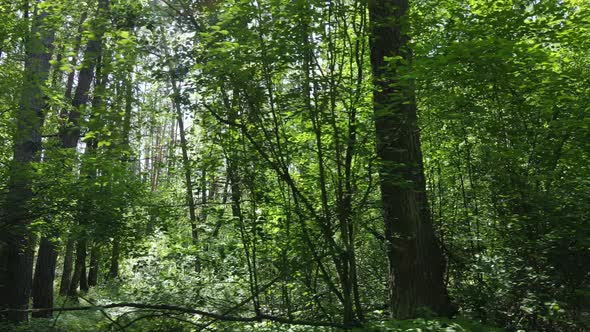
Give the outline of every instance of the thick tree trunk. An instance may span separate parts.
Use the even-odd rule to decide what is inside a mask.
[[[42,238],[38,253],[34,276],[32,298],[33,296],[33,308],[53,308],[53,283],[55,279],[55,271],[57,259],[57,249],[56,236],[47,236]],[[33,312],[33,317],[52,317],[52,311],[42,311],[40,312]]]
[[[30,234],[19,234],[13,231],[12,234],[16,234],[18,238],[8,242],[8,246],[5,252],[6,258],[3,258],[3,264],[5,262],[7,275],[2,293],[3,307],[9,309],[23,310],[28,309],[28,305],[32,284],[33,257],[31,248],[33,242]],[[8,320],[16,322],[28,320],[28,313],[24,312],[6,312],[4,317]]]
[[[35,276],[33,282],[33,289],[32,293],[33,299],[33,309],[53,307],[53,289],[55,277],[55,269],[57,261],[57,248],[56,243],[58,236],[57,231],[52,234],[43,236],[41,240],[35,271]],[[67,100],[71,100],[71,94],[74,76],[74,71],[68,75],[65,96]],[[84,13],[81,18],[79,30],[79,35],[76,40],[75,45],[76,51],[79,47],[82,30],[82,25],[87,15]],[[68,286],[71,273],[71,252],[70,250],[69,265],[70,265],[68,270],[64,264],[65,279]],[[44,311],[42,312],[34,312],[33,317],[52,317],[52,311]],[[63,291],[64,296],[68,292],[66,287]],[[54,79],[55,81],[58,76],[55,74]],[[63,110],[61,116],[65,116]],[[66,264],[69,259],[65,259]],[[56,69],[55,73],[60,72]],[[55,86],[56,81],[52,82]],[[74,57],[74,63],[77,61]],[[62,277],[62,286],[64,281]]]
[[[38,154],[41,149],[41,130],[44,120],[43,110],[46,104],[43,88],[48,78],[53,37],[53,32],[46,29],[43,23],[48,14],[43,12],[34,18],[30,36],[26,47],[25,70],[22,91],[19,108],[16,117],[16,129],[14,135],[13,160],[10,167],[10,176],[8,187],[6,217],[0,226],[2,236],[0,244],[3,248],[0,259],[0,309],[4,308],[21,310],[28,308],[32,282],[33,252],[33,238],[28,230],[28,226],[34,217],[31,213],[32,206],[31,201],[33,197],[31,176],[32,163],[38,160]],[[0,315],[5,318],[12,321],[26,321],[29,313],[23,312],[9,311]]]
[[[60,284],[59,294],[62,296],[67,296],[69,288],[71,283],[73,266],[74,258],[74,254],[75,242],[70,234],[68,238],[65,250],[63,268],[62,276]]]
[[[371,59],[375,88],[373,99],[376,128],[377,154],[380,159],[380,180],[389,266],[389,277],[390,303],[393,316],[400,318],[417,316],[423,308],[443,315],[451,313],[452,309],[443,280],[445,261],[436,238],[426,199],[424,176],[422,166],[422,158],[413,88],[410,82],[405,82],[400,79],[399,63],[411,60],[407,31],[408,0],[371,0],[369,7],[371,26]],[[394,59],[386,62],[386,58]]]

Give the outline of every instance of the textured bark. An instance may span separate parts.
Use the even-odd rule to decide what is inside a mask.
[[[55,242],[56,236],[47,236],[42,238],[39,249],[36,264],[33,285],[32,297],[33,297],[33,309],[44,308],[49,308],[53,307],[53,300],[54,296],[53,291],[53,283],[55,279],[55,271],[57,259],[57,243]],[[33,312],[33,317],[52,317],[52,311],[43,311],[41,312]]]
[[[44,121],[43,110],[46,104],[46,98],[43,88],[48,78],[52,45],[54,34],[43,23],[48,14],[44,12],[35,16],[26,48],[25,69],[23,85],[18,110],[16,116],[16,129],[14,135],[13,160],[10,166],[10,175],[8,187],[6,216],[0,225],[1,234],[0,245],[3,248],[0,259],[0,308],[27,310],[31,290],[32,280],[33,254],[33,238],[28,230],[28,226],[33,218],[31,202],[34,196],[31,186],[32,182],[31,176],[32,163],[39,160],[39,153],[41,149],[41,135],[40,131]],[[26,321],[29,313],[23,312],[10,311],[0,314],[5,318],[12,321]]]
[[[408,0],[371,0],[369,7],[371,26],[371,60],[375,89],[373,98],[376,129],[377,153],[380,160],[380,180],[389,266],[389,279],[390,303],[393,316],[400,318],[406,318],[415,316],[425,309],[444,315],[449,314],[452,309],[443,280],[445,261],[437,241],[427,203],[420,142],[413,88],[410,83],[400,80],[400,63],[411,61],[411,52],[408,45],[407,24]],[[393,61],[385,61],[387,56]]]
[[[70,285],[72,277],[73,264],[74,260],[74,254],[75,242],[71,236],[69,236],[67,242],[65,250],[62,276],[60,284],[59,295],[63,296],[67,295]]]

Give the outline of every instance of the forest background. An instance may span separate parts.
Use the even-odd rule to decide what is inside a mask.
[[[587,0],[290,0],[87,0],[1,1],[0,9],[0,330],[29,331],[83,331],[326,330],[330,329],[444,331],[504,330],[549,331],[586,331],[590,326],[590,5]]]

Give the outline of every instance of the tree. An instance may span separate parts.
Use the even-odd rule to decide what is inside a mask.
[[[80,125],[80,119],[82,115],[82,109],[89,100],[89,93],[94,75],[95,69],[102,53],[103,36],[105,32],[105,20],[109,5],[109,0],[98,0],[97,15],[93,21],[92,30],[93,34],[88,40],[81,69],[78,76],[78,81],[72,102],[72,108],[68,115],[68,121],[60,132],[60,142],[62,147],[66,149],[75,149],[80,139],[81,128]],[[88,240],[85,234],[79,234],[80,238],[77,241],[75,248],[76,255],[74,268],[72,277],[70,282],[68,296],[76,297],[78,286],[83,291],[87,291],[88,287],[86,269],[86,261]],[[87,230],[84,229],[84,222],[79,220],[80,225],[83,233]]]
[[[2,299],[2,308],[21,310],[28,308],[29,298],[31,292],[33,261],[34,241],[29,226],[36,217],[33,204],[32,177],[34,170],[34,163],[40,161],[41,141],[41,130],[44,120],[44,110],[46,103],[45,86],[49,76],[51,52],[54,33],[48,22],[49,13],[43,10],[39,13],[35,10],[31,30],[27,39],[24,76],[19,106],[16,116],[17,125],[14,137],[13,160],[10,168],[8,190],[8,198],[6,202],[6,220],[4,226],[0,262],[0,299]],[[27,311],[10,311],[4,314],[7,319],[15,321],[27,321],[28,315]],[[52,257],[43,257],[44,260]]]
[[[389,272],[389,301],[393,316],[400,318],[415,317],[423,307],[443,316],[452,313],[452,309],[444,282],[445,261],[436,238],[427,200],[419,131],[417,123],[416,105],[413,88],[411,81],[403,77],[402,65],[408,65],[411,61],[411,51],[409,47],[408,16],[409,2],[405,0],[388,1],[380,0],[372,0],[369,6],[371,33],[370,39],[371,59],[375,89],[373,96],[377,145],[377,154],[380,159],[380,183],[385,229],[385,234]]]

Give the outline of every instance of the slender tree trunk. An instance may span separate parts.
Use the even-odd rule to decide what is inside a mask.
[[[94,75],[94,70],[97,64],[97,60],[102,52],[102,39],[104,32],[104,28],[97,18],[94,24],[94,38],[88,40],[82,63],[82,67],[79,72],[78,77],[78,84],[76,88],[72,102],[72,109],[68,117],[68,123],[60,133],[60,140],[63,148],[75,148],[78,144],[80,133],[80,128],[79,124],[81,115],[81,107],[87,103],[89,99],[89,92]],[[103,17],[105,12],[108,10],[109,0],[99,0],[99,5],[97,17]]]
[[[99,18],[103,17],[108,8],[109,4],[109,0],[99,0],[98,5],[97,18],[93,24],[94,38],[89,39],[87,43],[81,68],[78,75],[78,83],[72,101],[72,109],[69,114],[66,126],[62,127],[59,135],[61,146],[67,149],[74,149],[77,147],[81,132],[80,125],[81,110],[82,106],[86,105],[89,99],[89,92],[94,75],[94,70],[96,66],[102,50],[102,40],[105,28]],[[79,286],[81,291],[87,291],[88,287],[86,269],[86,251],[87,241],[84,236],[76,242],[76,256],[74,272],[68,290],[68,296],[75,298]]]
[[[127,154],[131,154],[130,142],[131,120],[134,100],[133,97],[133,87],[131,73],[129,75],[125,81],[125,109],[123,121],[122,135],[123,147]],[[107,279],[116,279],[119,275],[120,242],[121,241],[119,237],[115,236],[112,242],[112,246],[110,255],[109,270],[107,275]],[[127,159],[130,156],[126,156]]]
[[[86,258],[87,254],[86,250],[87,242],[85,239],[79,239],[76,244],[76,256],[74,272],[72,278],[68,292],[68,296],[74,299],[77,299],[77,291],[79,287],[82,292],[88,291],[88,286],[86,274]]]
[[[249,274],[250,285],[250,289],[256,314],[260,314],[260,306],[259,297],[255,280],[255,272],[253,268],[253,259],[251,256],[251,248],[252,246],[246,233],[246,230],[244,222],[244,217],[241,210],[241,200],[240,179],[237,167],[236,166],[236,153],[233,152],[231,157],[227,159],[228,175],[228,180],[230,181],[231,199],[231,205],[232,215],[235,220],[237,220],[239,227]]]
[[[188,154],[188,149],[184,125],[184,121],[180,103],[180,92],[176,81],[171,77],[171,83],[174,95],[172,102],[174,107],[179,128],[180,142],[182,154],[182,161],[185,177],[186,197],[189,210],[189,215],[191,227],[192,242],[196,247],[198,244],[199,236],[197,226],[197,220],[194,196],[193,195],[192,169],[190,164],[190,160]],[[200,263],[197,257],[195,260],[195,271],[200,272]],[[174,70],[171,67],[170,70]]]
[[[55,271],[57,259],[57,236],[44,236],[41,241],[35,269],[32,297],[33,297],[33,308],[49,308],[53,307],[53,282],[55,278]],[[42,311],[40,312],[33,312],[32,317],[52,317],[52,311]]]
[[[14,134],[13,158],[10,168],[8,188],[6,218],[0,225],[2,235],[0,242],[2,249],[0,260],[0,309],[4,308],[21,310],[28,309],[29,298],[32,284],[33,254],[33,237],[28,230],[28,226],[33,218],[30,211],[33,207],[31,203],[33,197],[32,182],[30,174],[32,163],[38,160],[38,154],[41,150],[41,130],[44,120],[43,110],[46,104],[43,88],[48,78],[49,74],[51,52],[54,35],[44,24],[47,13],[43,12],[34,17],[30,35],[26,47],[25,69],[23,86],[18,111],[16,117],[16,130]],[[28,312],[21,312],[11,311],[6,313],[0,313],[0,316],[12,321],[28,321]]]
[[[409,6],[408,0],[372,0],[369,4],[371,27],[370,49],[375,88],[373,98],[376,129],[377,153],[380,160],[380,180],[389,266],[389,286],[390,304],[393,316],[403,318],[416,316],[423,307],[438,314],[445,315],[452,313],[452,309],[443,280],[445,265],[445,261],[437,241],[427,203],[420,142],[413,88],[410,82],[403,82],[400,78],[399,59],[409,62],[411,58],[407,32],[407,14]],[[386,62],[386,58],[395,59]]]
[[[73,50],[74,55],[71,64],[75,67],[77,64],[78,58],[77,56],[80,48],[81,40],[84,30],[84,22],[87,18],[87,14],[85,11],[81,16],[78,30],[78,34],[74,43]],[[67,77],[66,89],[65,94],[66,101],[70,101],[73,88],[74,80],[75,76],[75,72],[76,71],[72,70]]]
[[[59,294],[62,296],[67,296],[69,288],[71,283],[73,266],[75,242],[71,234],[68,238],[65,250],[63,268],[62,276],[60,284]]]
[[[98,282],[100,255],[100,247],[96,242],[92,247],[90,254],[89,270],[88,275],[88,286],[91,287],[97,286]]]
[[[119,275],[119,267],[120,245],[120,241],[117,237],[113,241],[112,249],[111,254],[110,266],[108,275],[108,279],[114,279],[118,277]]]

